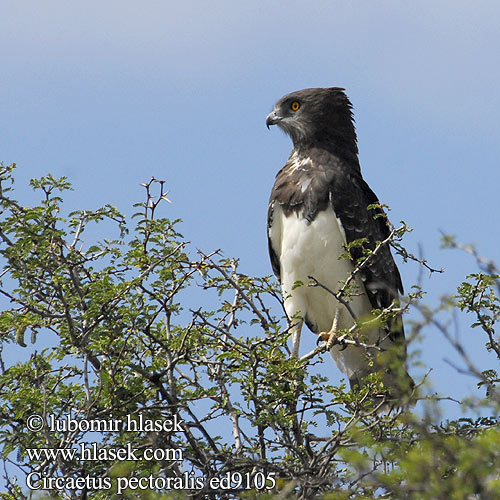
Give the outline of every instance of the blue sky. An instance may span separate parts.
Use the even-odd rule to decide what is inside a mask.
[[[406,240],[409,249],[417,253],[420,246],[432,265],[446,268],[446,274],[423,280],[431,305],[442,293],[450,293],[466,273],[476,271],[471,258],[454,251],[440,249],[440,230],[456,235],[463,243],[476,243],[481,254],[496,259],[500,236],[495,215],[499,210],[500,98],[498,57],[500,4],[495,1],[476,2],[318,1],[308,6],[298,1],[250,2],[218,1],[210,2],[132,1],[2,1],[0,39],[0,161],[19,163],[17,194],[33,200],[26,184],[27,179],[49,173],[68,176],[76,190],[67,196],[67,208],[96,208],[108,202],[130,215],[133,203],[142,200],[143,188],[139,185],[154,176],[167,181],[171,203],[163,215],[184,220],[180,231],[198,248],[208,251],[218,248],[241,259],[241,271],[251,275],[270,275],[265,228],[267,202],[276,172],[284,164],[291,148],[289,139],[275,129],[267,131],[264,119],[275,101],[285,93],[309,86],[343,86],[354,104],[363,174],[382,202],[393,207],[390,216],[395,224],[403,218],[414,230]],[[419,348],[437,389],[459,397],[476,386],[474,380],[456,373],[443,359],[459,360],[437,333],[429,330]],[[480,333],[468,331],[466,319],[459,319],[460,332],[474,359],[485,364]],[[407,291],[416,280],[417,267],[409,265],[400,267]],[[332,378],[339,377],[332,363]]]

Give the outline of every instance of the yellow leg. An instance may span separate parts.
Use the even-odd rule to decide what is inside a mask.
[[[326,341],[327,350],[330,350],[333,345],[334,341],[336,337],[336,333],[338,328],[338,324],[340,316],[340,307],[337,307],[332,325],[332,326],[329,332],[320,332],[319,336],[318,341]]]

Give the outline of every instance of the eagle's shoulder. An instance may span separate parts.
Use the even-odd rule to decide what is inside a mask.
[[[318,212],[327,208],[330,198],[331,185],[342,170],[342,162],[331,153],[315,148],[303,152],[293,151],[284,167],[277,174],[270,199],[270,209],[275,202],[279,203],[285,214],[296,213],[310,222],[314,219]]]

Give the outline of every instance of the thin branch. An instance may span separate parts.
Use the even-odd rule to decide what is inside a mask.
[[[211,259],[209,259],[212,267],[218,271],[240,294],[241,298],[248,304],[259,319],[263,328],[267,330],[269,325],[266,319],[262,314],[253,301],[248,295],[241,287],[225,270],[222,266],[217,264]],[[200,251],[199,254],[203,255]]]

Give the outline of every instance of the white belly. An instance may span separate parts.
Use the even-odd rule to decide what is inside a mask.
[[[280,264],[282,289],[285,300],[285,309],[289,318],[299,318],[307,320],[312,326],[316,333],[327,332],[331,329],[337,308],[340,308],[338,329],[350,328],[354,323],[349,311],[328,292],[321,288],[308,286],[310,275],[335,292],[339,290],[352,271],[353,266],[350,260],[338,257],[345,253],[345,234],[331,206],[319,213],[309,225],[305,219],[294,214],[286,217],[279,205],[275,204],[273,215],[273,221],[270,236],[273,248],[279,258]],[[366,353],[363,348],[351,346],[343,349],[335,345],[330,352],[339,369],[350,378],[366,370],[367,366]],[[359,275],[356,279],[356,294],[348,299],[351,308],[359,321],[367,318],[372,308]],[[373,341],[377,339],[379,332],[376,328],[373,332],[362,332]],[[299,280],[304,286],[294,286]]]

